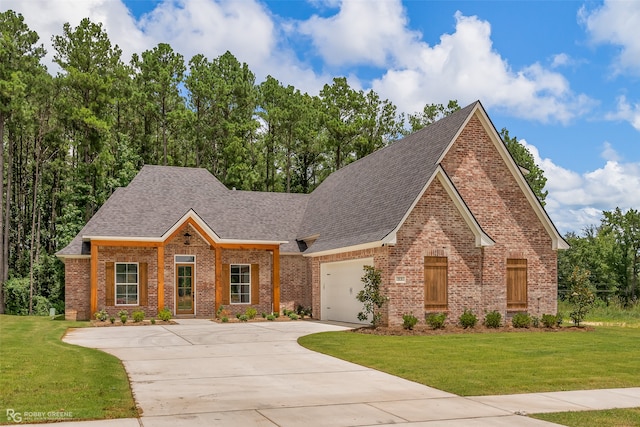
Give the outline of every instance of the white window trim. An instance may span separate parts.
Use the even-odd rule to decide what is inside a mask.
[[[188,254],[175,254],[174,257],[174,265],[177,264],[195,264],[196,262],[196,255]],[[179,257],[180,256],[186,256],[193,257],[193,261],[177,261],[177,257]]]
[[[114,262],[114,296],[115,306],[127,306],[131,307],[140,305],[140,267],[138,262]],[[137,280],[136,284],[137,290],[136,294],[137,298],[135,304],[118,304],[118,298],[117,266],[120,265],[130,265],[135,263],[137,272]],[[125,283],[120,286],[126,286],[131,285],[130,283]]]
[[[251,299],[252,293],[252,283],[251,279],[252,273],[251,264],[245,263],[235,263],[229,265],[229,300],[231,305],[251,305],[252,303]],[[249,266],[249,302],[231,302],[232,296],[231,288],[234,284],[231,281],[231,271],[233,266]],[[247,283],[238,283],[241,285]],[[242,293],[239,294],[242,295]]]

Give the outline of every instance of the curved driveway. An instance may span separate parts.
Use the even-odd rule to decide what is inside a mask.
[[[514,414],[486,403],[464,398],[302,348],[296,341],[299,336],[322,331],[342,330],[347,328],[310,321],[219,324],[204,320],[180,320],[178,324],[165,326],[84,328],[69,331],[64,340],[69,343],[101,349],[121,359],[129,375],[136,402],[141,409],[142,417],[134,423],[143,427],[194,426],[362,426],[400,424],[410,426],[542,426],[551,424]]]

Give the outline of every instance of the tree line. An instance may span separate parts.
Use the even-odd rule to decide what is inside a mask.
[[[309,95],[270,76],[259,83],[247,64],[239,62],[229,51],[212,60],[198,53],[188,61],[164,42],[123,62],[121,49],[112,43],[102,25],[84,18],[76,28],[65,23],[60,34],[52,37],[53,60],[61,70],[53,77],[42,62],[46,52],[36,32],[28,28],[22,15],[10,10],[0,13],[0,177],[0,247],[0,293],[0,311],[27,313],[47,311],[50,304],[62,311],[64,290],[63,267],[53,254],[66,246],[117,187],[126,186],[144,164],[205,167],[228,187],[246,190],[309,193],[332,172],[459,109],[458,102],[425,105],[422,111],[406,115],[398,112],[396,105],[373,92],[350,88],[346,78],[339,77],[324,85],[318,95]],[[546,179],[529,152],[503,129],[501,135],[519,164],[532,172],[526,177],[542,202],[546,194],[543,189]]]

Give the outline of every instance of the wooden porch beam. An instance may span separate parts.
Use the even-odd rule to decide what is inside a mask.
[[[164,246],[158,246],[157,249],[157,297],[158,301],[157,306],[157,310],[159,311],[163,309],[165,305],[164,298]]]
[[[92,242],[91,247],[90,275],[90,311],[89,315],[91,319],[97,310],[98,303],[97,300],[98,265],[98,246]]]
[[[273,312],[280,312],[280,264],[279,247],[275,247],[273,250],[273,305]]]
[[[222,251],[220,247],[216,246],[214,249],[215,253],[215,310],[216,314],[222,302]]]

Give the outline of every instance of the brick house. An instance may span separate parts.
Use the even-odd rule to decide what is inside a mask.
[[[383,308],[383,317],[388,324],[400,324],[404,313],[412,313],[421,319],[428,312],[447,312],[450,319],[456,319],[466,307],[481,315],[495,309],[506,317],[521,310],[537,316],[557,311],[557,250],[568,247],[524,179],[523,172],[515,163],[479,101],[332,174],[311,194],[267,193],[229,190],[205,169],[145,166],[127,187],[116,191],[67,247],[56,254],[65,262],[67,318],[87,319],[103,307],[112,315],[122,309],[143,309],[148,316],[154,316],[164,306],[177,316],[213,317],[220,304],[236,314],[254,306],[259,313],[311,306],[314,318],[355,322],[362,305],[356,300],[364,265],[373,265],[382,271],[383,289],[389,301]]]

